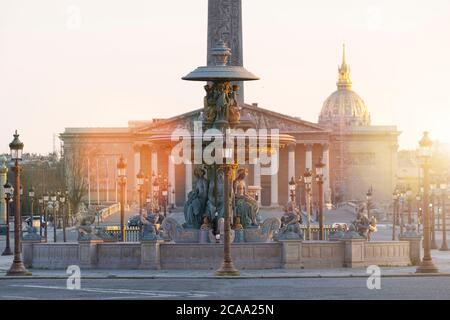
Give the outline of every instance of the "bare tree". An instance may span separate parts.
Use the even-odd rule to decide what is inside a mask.
[[[79,213],[80,206],[88,191],[87,170],[87,162],[93,151],[86,147],[86,145],[79,143],[75,143],[70,145],[70,148],[64,148],[65,174],[69,200],[74,214]]]

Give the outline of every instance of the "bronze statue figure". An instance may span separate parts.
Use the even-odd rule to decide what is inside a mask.
[[[188,195],[188,199],[184,207],[185,224],[183,226],[186,228],[200,229],[202,222],[203,216],[205,212],[208,195],[208,183],[205,177],[206,172],[204,168],[200,167],[196,167],[194,171],[194,175],[196,178],[195,184],[193,189]]]
[[[259,211],[259,206],[257,201],[247,194],[247,188],[246,184],[245,179],[248,174],[248,169],[239,169],[237,176],[233,183],[234,198],[235,216],[239,216],[242,224],[244,228],[257,227],[258,225],[257,219]]]

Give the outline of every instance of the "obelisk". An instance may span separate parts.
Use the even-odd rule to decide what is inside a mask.
[[[208,66],[213,65],[214,63],[211,50],[218,42],[219,40],[223,40],[230,49],[231,49],[232,55],[228,63],[231,66],[243,66],[242,25],[242,0],[208,0],[208,37],[207,41],[208,51],[207,62]],[[240,88],[238,98],[238,103],[242,105],[244,102],[244,92],[243,81],[236,84],[238,84]]]

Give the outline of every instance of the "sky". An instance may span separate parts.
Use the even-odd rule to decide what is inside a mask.
[[[18,129],[27,152],[47,153],[53,150],[53,136],[68,127],[104,127],[127,126],[128,121],[170,117],[201,107],[204,95],[202,83],[181,81],[181,77],[206,62],[207,16],[207,0],[125,0],[0,0],[0,152],[6,152],[14,130]],[[432,138],[450,143],[450,129],[447,122],[450,117],[450,0],[395,0],[315,0],[243,0],[244,62],[246,68],[261,77],[260,81],[245,84],[245,99],[248,104],[256,102],[262,107],[317,123],[322,103],[336,89],[337,67],[341,60],[343,42],[347,47],[347,61],[351,67],[353,88],[367,103],[374,125],[396,125],[402,133],[399,140],[400,148],[415,148],[424,130],[429,130]]]

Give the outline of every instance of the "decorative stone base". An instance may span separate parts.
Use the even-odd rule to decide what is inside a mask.
[[[23,254],[25,265],[31,266],[35,269],[64,269],[71,265],[77,265],[89,269],[142,269],[155,270],[159,269],[168,270],[176,269],[181,270],[217,270],[221,265],[223,261],[224,248],[222,244],[211,243],[207,244],[192,243],[188,244],[172,243],[157,241],[145,241],[141,243],[105,243],[101,241],[86,241],[78,243],[43,243],[23,242]],[[407,266],[411,264],[410,253],[410,241],[402,241],[368,242],[362,239],[350,239],[338,241],[306,241],[292,240],[264,243],[235,243],[231,245],[231,252],[233,261],[237,269],[277,269],[281,268],[292,269],[325,269],[346,267],[351,268],[374,265],[385,266]],[[434,268],[422,268],[423,272],[433,272]]]

